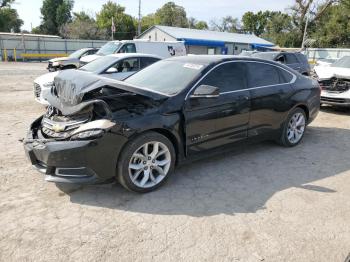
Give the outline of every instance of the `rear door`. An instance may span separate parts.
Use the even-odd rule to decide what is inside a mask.
[[[189,155],[234,142],[247,138],[247,131],[249,120],[249,110],[250,106],[249,93],[247,89],[247,83],[245,63],[241,62],[227,62],[220,65],[214,69],[201,80],[197,86],[204,85],[210,85],[220,88],[220,95],[216,98],[192,98],[189,96],[185,103],[184,113],[186,124],[185,130],[186,134],[187,151]],[[196,90],[194,88],[190,95]]]
[[[262,62],[252,62],[247,63],[248,73],[248,86],[250,90],[251,103],[249,128],[248,133],[249,137],[260,135],[278,130],[285,118],[286,114],[290,109],[292,107],[290,98],[293,93],[293,89],[290,83],[295,79],[295,76],[288,71],[278,66]]]

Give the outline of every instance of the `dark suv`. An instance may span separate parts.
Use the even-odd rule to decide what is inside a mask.
[[[284,64],[293,69],[304,75],[309,76],[310,74],[311,69],[306,56],[301,53],[297,52],[293,53],[294,52],[258,52],[260,53],[255,53],[250,57],[258,58],[275,61]]]

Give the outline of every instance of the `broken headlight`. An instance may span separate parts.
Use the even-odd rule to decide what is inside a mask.
[[[96,129],[92,130],[88,130],[77,133],[72,136],[71,135],[71,140],[78,140],[93,139],[101,137],[104,134],[105,130],[101,129]]]

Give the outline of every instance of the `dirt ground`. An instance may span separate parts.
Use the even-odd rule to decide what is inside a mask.
[[[25,157],[22,145],[18,140],[24,136],[31,121],[45,110],[34,101],[32,87],[34,78],[45,72],[45,64],[12,64],[0,63],[0,261],[202,261],[344,261],[350,251],[350,111],[338,111],[328,108],[323,109],[316,120],[308,129],[303,142],[296,148],[286,149],[269,142],[243,147],[226,154],[205,159],[180,167],[164,187],[153,193],[142,195],[128,192],[117,184],[71,188],[60,188],[43,180],[43,176],[33,169]]]

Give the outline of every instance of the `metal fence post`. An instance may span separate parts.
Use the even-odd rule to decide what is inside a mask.
[[[40,40],[40,36],[39,38],[38,36],[37,41],[38,53],[41,54]],[[41,56],[40,58],[39,56],[39,61],[42,62]]]

